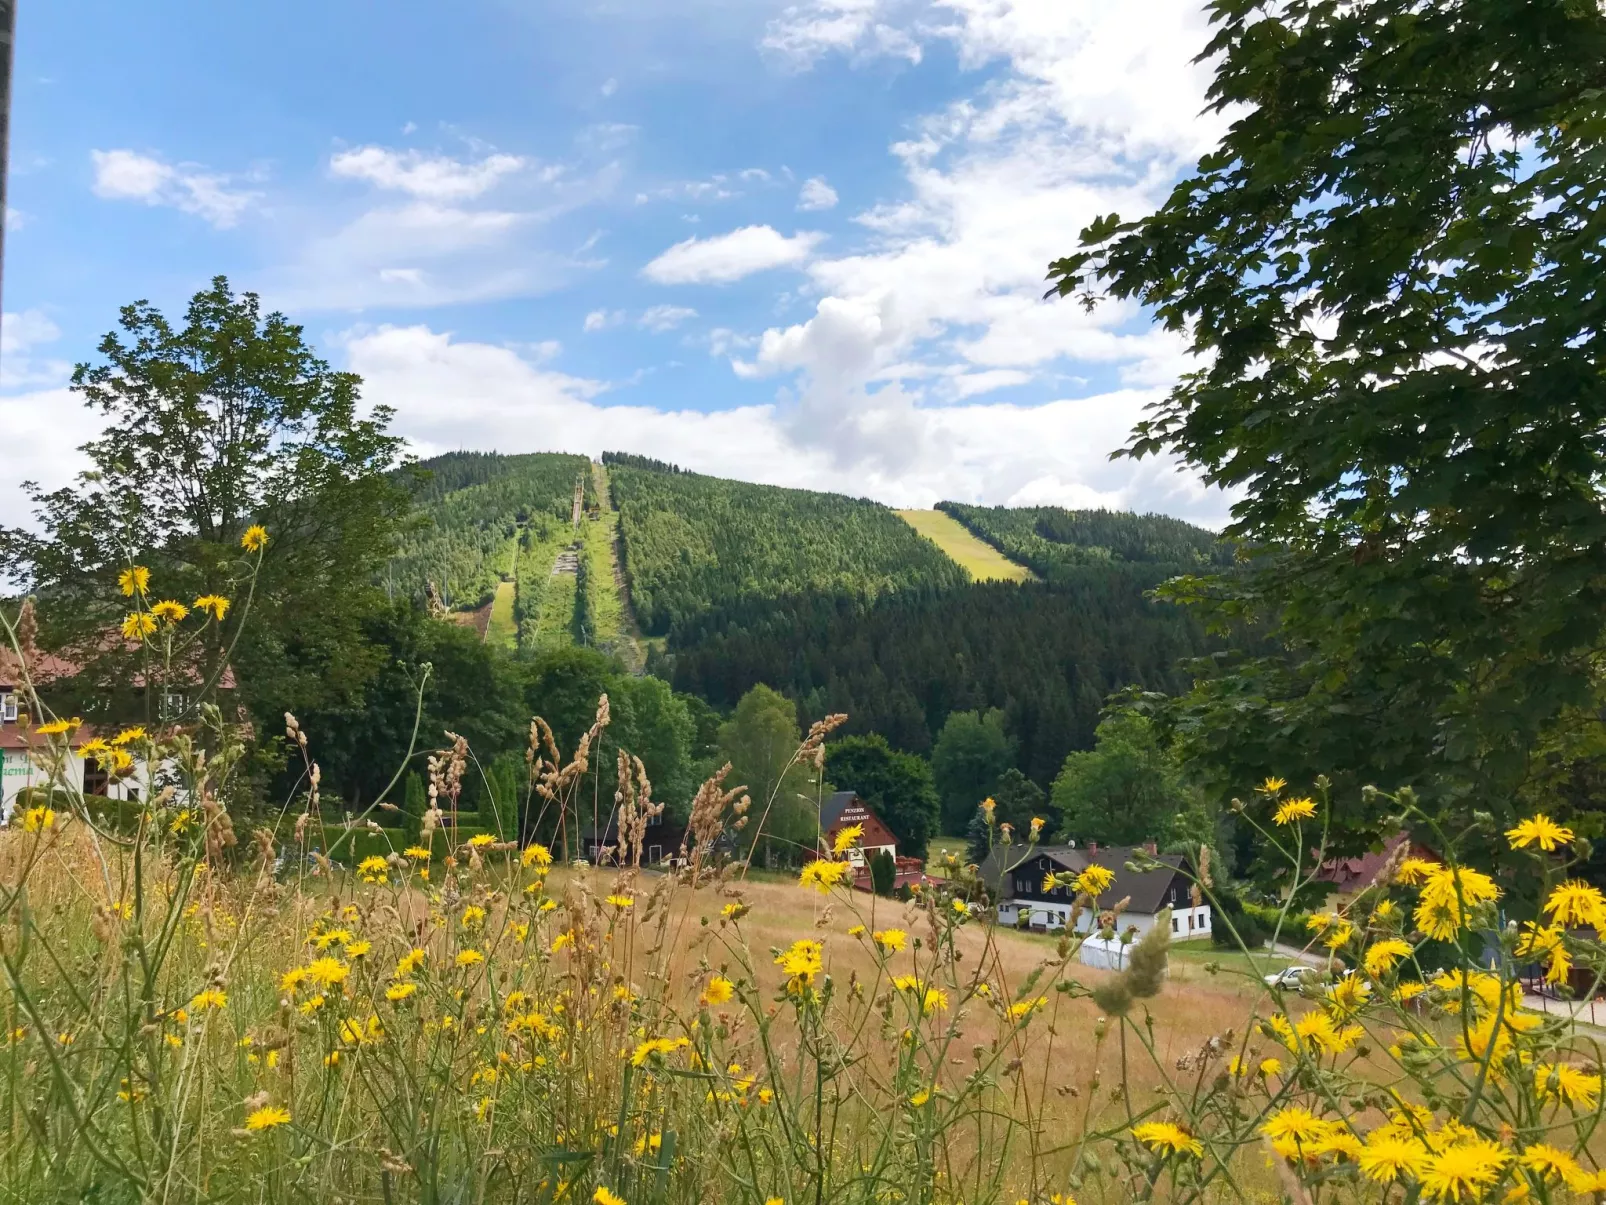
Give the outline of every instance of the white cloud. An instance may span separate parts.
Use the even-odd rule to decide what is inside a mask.
[[[646,309],[637,323],[640,327],[656,333],[662,333],[675,329],[686,321],[698,316],[697,310],[687,307],[668,305],[657,305]]]
[[[54,342],[60,337],[61,331],[49,317],[36,308],[17,312],[7,312],[0,319],[0,388],[13,389],[63,385],[70,374],[72,365],[64,360],[39,357],[31,353],[40,346]]]
[[[906,0],[813,0],[788,7],[768,25],[761,46],[804,68],[827,54],[885,55],[919,63],[922,57],[921,41],[916,35],[891,23],[896,14],[915,7]]]
[[[791,373],[798,404],[788,421],[843,464],[877,460],[918,465],[928,453],[918,441],[934,436],[921,408],[926,401],[960,400],[1004,387],[1036,385],[1038,397],[1066,377],[1093,378],[1138,392],[1162,388],[1185,366],[1183,340],[1153,327],[1133,305],[1104,305],[1090,314],[1076,304],[1043,301],[1045,265],[1078,246],[1080,230],[1101,213],[1142,214],[1163,199],[1181,169],[1215,140],[1230,115],[1202,114],[1210,67],[1192,63],[1209,38],[1206,18],[1193,0],[1155,0],[1140,22],[1128,7],[1033,0],[817,0],[788,8],[766,34],[765,45],[803,64],[830,52],[856,59],[893,50],[881,28],[891,23],[913,40],[948,42],[966,67],[999,64],[977,91],[918,122],[892,150],[904,168],[905,193],[856,216],[866,238],[853,254],[811,255],[803,266],[818,301],[809,320],[763,331],[755,350],[732,356],[739,378]],[[1047,467],[1016,485],[1046,477],[1107,492],[1110,486]],[[1125,429],[1111,432],[1103,453],[1124,443]]]
[[[466,201],[482,195],[505,178],[531,166],[528,160],[511,154],[494,153],[476,161],[462,161],[442,155],[431,155],[415,150],[400,150],[370,145],[337,153],[330,160],[330,171],[334,176],[366,181],[384,189],[405,192],[415,197],[434,202]]]
[[[87,459],[76,449],[100,429],[103,419],[90,413],[76,394],[63,387],[57,387],[0,397],[0,432],[4,433],[5,454],[0,457],[0,512],[6,523],[35,529],[31,505],[21,488],[22,481],[31,479],[48,491],[69,484],[76,473],[89,467]]]
[[[459,340],[421,325],[382,328],[353,337],[347,344],[348,366],[365,378],[364,398],[396,408],[395,426],[422,455],[463,447],[504,451],[561,450],[596,455],[605,449],[642,452],[710,473],[777,484],[845,492],[903,506],[928,506],[941,499],[1002,503],[1018,495],[1097,500],[1099,505],[1154,509],[1215,525],[1226,517],[1223,497],[1163,460],[1111,463],[1107,455],[1158,391],[1130,390],[1036,406],[961,404],[934,408],[879,405],[861,415],[862,445],[844,456],[833,431],[798,421],[799,412],[771,404],[710,412],[672,411],[608,401],[605,384],[556,372],[506,347]],[[899,443],[889,446],[887,433],[897,433]]]
[[[830,209],[837,205],[839,198],[837,193],[826,181],[823,177],[812,177],[805,182],[801,189],[798,204],[800,210],[810,211]]]
[[[627,318],[623,310],[610,311],[600,309],[589,312],[586,316],[583,323],[583,330],[587,333],[595,333],[620,324]]]
[[[726,234],[705,239],[692,238],[672,246],[644,267],[641,275],[659,284],[729,283],[761,271],[801,264],[824,236],[811,232],[801,232],[789,238],[767,225],[743,227]]]
[[[169,206],[199,216],[220,229],[233,226],[259,194],[230,187],[230,177],[207,172],[192,165],[172,165],[157,158],[126,149],[114,149],[109,151],[91,150],[91,159],[94,169],[93,192],[104,199],[141,201],[151,206]]]

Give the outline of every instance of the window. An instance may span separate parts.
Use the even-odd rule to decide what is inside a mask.
[[[1190,911],[1188,918],[1188,927],[1191,932],[1194,928],[1194,918]]]
[[[1180,932],[1180,921],[1178,917],[1173,916],[1172,920],[1173,932]]]
[[[662,847],[659,845],[652,845],[648,847],[648,862],[652,865],[656,865],[663,861]]]
[[[13,723],[17,721],[18,715],[18,707],[17,698],[14,692],[8,691],[0,695],[0,722]]]
[[[173,720],[182,715],[186,706],[186,698],[182,692],[166,692],[161,696],[160,705],[160,715],[163,720]]]

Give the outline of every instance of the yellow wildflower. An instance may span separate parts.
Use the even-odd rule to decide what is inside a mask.
[[[1544,911],[1550,915],[1554,923],[1567,927],[1589,926],[1598,929],[1606,928],[1606,899],[1598,888],[1578,880],[1568,880],[1553,890],[1544,906]]]
[[[594,1205],[627,1205],[625,1199],[600,1185],[595,1191],[592,1198]]]
[[[394,1002],[398,1002],[404,1000],[416,992],[418,984],[410,982],[393,983],[387,987],[386,994],[387,999]]]
[[[903,929],[892,928],[872,933],[872,938],[875,943],[890,953],[902,951],[906,946],[907,934]]]
[[[422,966],[426,956],[425,951],[421,948],[413,948],[398,960],[395,971],[395,978],[401,979],[409,976],[415,972]]]
[[[148,568],[135,565],[124,569],[118,575],[118,586],[125,597],[133,597],[136,593],[143,596],[147,591],[150,579],[150,572]]]
[[[734,983],[724,976],[716,974],[710,978],[702,994],[701,999],[703,1003],[712,1006],[717,1006],[728,1002],[734,994]]]
[[[863,835],[863,824],[855,824],[844,827],[838,831],[833,840],[833,852],[837,854],[844,853],[861,840]]]
[[[471,948],[460,951],[456,956],[455,965],[460,968],[465,968],[479,964],[484,961],[484,956],[480,951]]]
[[[52,828],[55,821],[55,815],[54,810],[46,806],[40,805],[28,809],[23,815],[23,827],[25,832],[38,832]]]
[[[370,855],[360,862],[358,868],[359,877],[365,882],[373,884],[385,884],[388,880],[386,859],[379,855]]]
[[[120,731],[110,742],[112,746],[122,747],[134,742],[146,739],[148,734],[143,726],[135,725]]]
[[[1480,1199],[1484,1189],[1496,1182],[1512,1155],[1497,1143],[1487,1139],[1475,1139],[1450,1146],[1434,1155],[1418,1177],[1425,1197],[1435,1200],[1456,1202]]]
[[[1186,1130],[1176,1124],[1168,1122],[1148,1122],[1133,1128],[1132,1133],[1135,1138],[1154,1152],[1168,1157],[1187,1154],[1197,1157],[1203,1154],[1203,1145]]]
[[[1512,849],[1524,848],[1537,843],[1542,851],[1550,852],[1562,845],[1570,844],[1574,838],[1573,830],[1557,824],[1542,813],[1518,822],[1516,826],[1505,833]]]
[[[191,999],[189,1007],[198,1011],[224,1008],[227,1003],[227,995],[223,990],[216,988],[209,988],[197,994]]]
[[[131,612],[124,619],[121,626],[121,631],[124,638],[128,640],[138,640],[155,633],[157,625],[155,619],[149,612]]]
[[[1103,865],[1091,864],[1074,879],[1073,890],[1097,898],[1114,883],[1115,873]]]
[[[607,896],[605,902],[610,905],[620,909],[625,909],[633,906],[634,900],[632,896],[616,893]]]
[[[1295,821],[1313,818],[1315,814],[1315,801],[1308,796],[1285,801],[1277,809],[1273,817],[1274,822],[1282,827]]]
[[[162,600],[152,605],[150,612],[155,618],[168,623],[178,623],[188,616],[190,609],[175,600]]]
[[[1412,948],[1407,942],[1399,939],[1388,939],[1374,943],[1367,949],[1363,958],[1363,967],[1367,975],[1375,979],[1387,974],[1401,959],[1410,955]]]
[[[210,613],[214,619],[220,622],[224,619],[231,605],[230,600],[224,596],[213,594],[208,594],[196,598],[194,602],[194,609],[204,614]]]
[[[1256,788],[1259,792],[1270,795],[1275,795],[1286,787],[1286,781],[1280,777],[1269,776]]]
[[[853,866],[846,862],[836,862],[817,859],[805,864],[799,876],[799,885],[811,887],[823,895],[839,884],[850,875]]]
[[[275,1128],[287,1124],[291,1121],[291,1115],[286,1108],[275,1106],[264,1106],[253,1111],[246,1119],[245,1128],[253,1133]]]
[[[552,864],[552,854],[546,846],[539,844],[532,844],[523,850],[521,854],[521,864],[526,867],[534,866],[547,867]]]
[[[268,533],[262,525],[252,525],[246,529],[241,538],[241,546],[248,551],[255,552],[262,550],[268,541]]]

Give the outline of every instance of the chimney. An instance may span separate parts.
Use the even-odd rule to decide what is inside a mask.
[[[1157,847],[1157,843],[1153,841],[1145,842],[1143,847],[1146,853],[1152,857],[1156,857],[1158,853]]]
[[[1086,847],[1089,854],[1097,854],[1098,850],[1098,842],[1089,840]]]

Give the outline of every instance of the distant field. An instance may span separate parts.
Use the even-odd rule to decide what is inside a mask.
[[[513,581],[503,581],[497,585],[492,605],[486,639],[494,643],[511,646],[516,642],[517,628],[514,614],[515,588]]]
[[[1031,576],[1030,570],[1009,560],[997,550],[974,535],[955,519],[937,510],[902,510],[895,512],[918,532],[931,540],[954,561],[967,571],[974,581],[1025,581]]]

